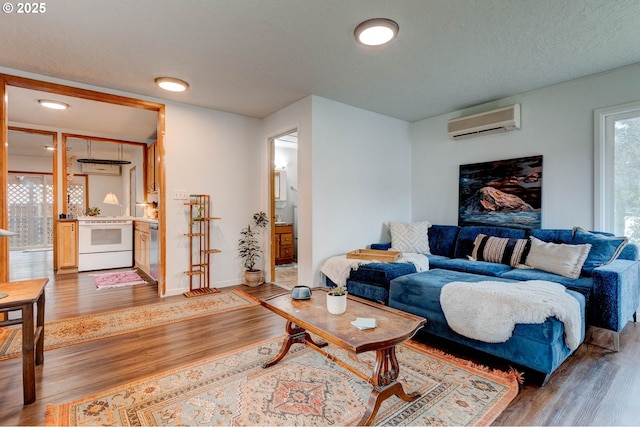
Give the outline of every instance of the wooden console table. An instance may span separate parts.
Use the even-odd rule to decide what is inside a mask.
[[[0,299],[0,313],[4,313],[4,320],[0,321],[0,326],[22,324],[23,385],[24,404],[32,404],[36,399],[35,366],[44,363],[44,327],[45,305],[45,294],[44,289],[49,280],[48,278],[31,280],[0,283],[0,293],[6,293],[6,297]],[[21,319],[8,319],[8,312],[21,311]],[[34,304],[37,305],[36,323],[34,325]]]

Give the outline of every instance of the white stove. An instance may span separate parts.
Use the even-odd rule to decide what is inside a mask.
[[[133,217],[118,217],[82,216],[78,218],[79,232],[79,248],[78,271],[86,271],[128,267],[133,267]]]

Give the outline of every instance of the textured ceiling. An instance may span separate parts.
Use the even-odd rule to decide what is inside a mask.
[[[311,94],[408,121],[415,121],[518,93],[640,62],[640,1],[634,0],[197,0],[57,0],[46,3],[46,13],[36,15],[1,14],[0,19],[0,66],[102,87],[111,88],[261,118]],[[358,23],[373,16],[393,19],[401,26],[398,38],[390,46],[376,48],[359,46],[353,39],[353,30]],[[159,76],[173,76],[188,80],[192,88],[185,94],[166,94],[155,87],[152,80]]]

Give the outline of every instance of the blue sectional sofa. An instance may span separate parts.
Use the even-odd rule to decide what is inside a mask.
[[[502,227],[433,225],[428,230],[430,271],[416,273],[412,264],[386,263],[372,263],[363,265],[351,273],[347,281],[348,293],[428,318],[424,331],[474,348],[543,373],[548,377],[572,352],[564,343],[564,325],[553,317],[542,324],[517,324],[512,337],[507,342],[496,344],[482,342],[462,336],[450,329],[440,306],[440,289],[448,282],[507,281],[544,280],[563,284],[569,294],[579,301],[584,321],[582,335],[584,340],[585,323],[613,331],[615,349],[619,349],[618,334],[632,317],[636,321],[636,311],[640,302],[640,278],[639,247],[606,233],[587,232],[581,229],[544,229],[530,230]],[[515,268],[507,263],[469,259],[480,235],[516,240],[521,239],[535,241],[543,246],[547,243],[570,246],[589,244],[588,255],[578,272],[579,276],[573,278],[536,268]],[[390,243],[371,244],[371,248],[383,250],[392,248]],[[521,261],[526,262],[527,252]]]

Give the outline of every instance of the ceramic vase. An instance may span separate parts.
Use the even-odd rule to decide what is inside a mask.
[[[347,301],[347,294],[341,295],[333,295],[330,293],[328,293],[326,298],[327,302],[327,309],[329,313],[334,314],[341,314],[346,311]]]

